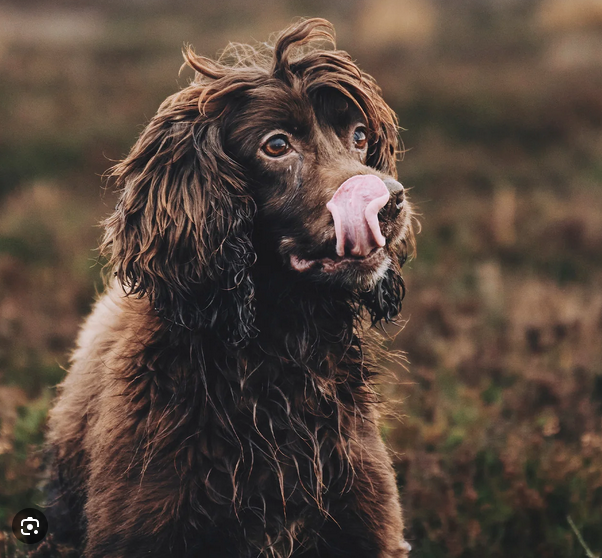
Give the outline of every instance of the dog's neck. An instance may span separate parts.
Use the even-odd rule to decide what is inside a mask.
[[[331,375],[323,369],[332,363],[357,362],[362,353],[360,330],[361,324],[358,301],[352,294],[342,289],[295,280],[282,273],[272,271],[269,275],[259,274],[255,277],[256,335],[237,344],[222,338],[222,334],[206,329],[195,329],[162,315],[157,317],[161,325],[157,332],[160,338],[169,340],[168,346],[196,347],[206,361],[213,362],[223,371],[226,363],[234,363],[241,358],[256,366],[265,361],[280,361],[283,366],[291,366]]]
[[[352,293],[341,288],[312,282],[297,277],[289,271],[276,271],[266,272],[260,271],[254,275],[257,316],[255,322],[259,332],[258,339],[264,343],[270,341],[273,346],[289,345],[294,341],[298,342],[294,350],[299,354],[299,360],[310,356],[313,350],[320,348],[327,354],[337,353],[337,349],[342,350],[353,342],[357,330],[359,313],[357,300]]]

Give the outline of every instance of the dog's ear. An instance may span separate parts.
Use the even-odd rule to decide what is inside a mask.
[[[396,252],[399,256],[391,265],[386,273],[377,283],[373,288],[360,294],[360,301],[370,314],[373,325],[382,322],[388,323],[395,319],[401,311],[403,299],[405,295],[405,284],[402,275],[402,268],[407,258],[409,244],[411,250],[413,247],[413,233],[410,227],[408,234],[408,240],[404,239]]]
[[[398,121],[396,115],[383,99],[381,90],[374,80],[369,76],[363,73],[365,88],[370,91],[369,100],[367,104],[367,112],[371,133],[370,150],[365,164],[397,178],[397,161],[401,152],[399,148],[400,144]]]
[[[248,270],[256,259],[250,238],[255,205],[246,191],[243,171],[222,149],[221,115],[210,117],[199,109],[199,92],[190,87],[167,99],[142,134],[126,159],[114,167],[110,173],[121,193],[115,212],[104,222],[105,234],[100,248],[108,256],[115,275],[128,295],[148,296],[159,316],[191,330],[207,329],[234,345],[240,345],[254,335],[254,286]]]
[[[402,303],[405,293],[405,285],[402,276],[395,269],[390,269],[371,291],[366,292],[361,295],[361,301],[370,314],[373,325],[383,321],[387,323],[393,320],[401,311]]]

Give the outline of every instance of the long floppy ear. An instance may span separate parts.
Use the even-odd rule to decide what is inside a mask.
[[[199,88],[190,86],[166,100],[142,134],[126,159],[112,169],[110,173],[121,193],[115,212],[104,222],[105,234],[100,249],[111,258],[109,263],[128,295],[148,296],[160,317],[191,330],[206,329],[215,333],[228,343],[239,345],[254,334],[254,286],[248,270],[256,258],[250,241],[254,204],[246,191],[242,170],[222,149],[220,116],[212,117],[202,114],[199,108]]]
[[[398,120],[396,115],[383,99],[381,90],[372,77],[362,72],[365,87],[371,92],[369,97],[370,103],[368,114],[372,138],[371,145],[366,164],[370,167],[377,169],[397,178],[397,162],[401,152],[399,148],[400,144]]]
[[[402,302],[405,295],[405,286],[403,278],[399,270],[393,266],[376,285],[373,289],[361,295],[361,301],[370,314],[373,325],[383,321],[387,323],[391,321],[401,312]]]

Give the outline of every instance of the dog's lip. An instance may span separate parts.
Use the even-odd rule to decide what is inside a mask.
[[[353,256],[313,258],[304,258],[300,257],[294,253],[290,253],[290,263],[292,268],[297,271],[302,272],[312,269],[320,268],[326,272],[334,272],[339,269],[350,266],[359,266],[368,267],[377,266],[385,256],[385,250],[381,247],[376,247],[367,256],[363,257]]]

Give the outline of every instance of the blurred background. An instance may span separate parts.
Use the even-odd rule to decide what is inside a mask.
[[[36,476],[46,414],[66,367],[79,324],[102,286],[96,248],[100,233],[97,222],[114,207],[114,195],[103,192],[101,174],[126,153],[162,99],[188,82],[190,72],[179,73],[183,43],[191,43],[198,52],[212,57],[230,41],[263,41],[299,16],[325,16],[336,25],[339,47],[349,51],[364,70],[375,76],[399,119],[407,152],[398,172],[422,216],[417,258],[405,267],[408,290],[403,316],[408,325],[389,345],[407,353],[408,369],[389,363],[398,381],[382,388],[398,404],[384,431],[393,452],[414,556],[585,556],[578,534],[594,555],[602,553],[602,5],[600,0],[237,0],[86,0],[70,1],[0,0],[0,556],[14,550],[9,525],[14,513],[43,500]]]

